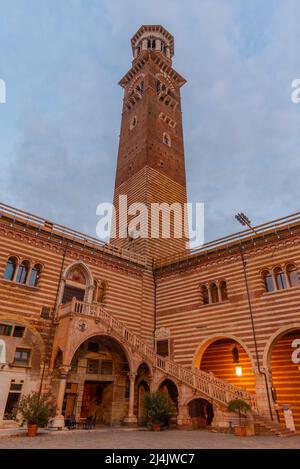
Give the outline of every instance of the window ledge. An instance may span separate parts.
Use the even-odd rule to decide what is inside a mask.
[[[209,307],[221,305],[227,304],[231,302],[229,299],[227,300],[225,300],[220,302],[205,304],[202,303],[200,306],[203,307]]]
[[[298,287],[299,289],[299,285],[291,287],[290,287],[283,289],[271,291],[270,292],[268,291],[263,292],[261,296],[263,297],[266,296],[270,296],[282,293],[286,293],[297,289]]]
[[[31,291],[38,291],[40,287],[28,285],[19,283],[11,280],[3,279],[3,277],[0,281],[5,284],[8,284],[12,286],[21,288],[30,290]]]

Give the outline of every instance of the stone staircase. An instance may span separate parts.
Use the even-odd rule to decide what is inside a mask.
[[[229,401],[236,398],[242,399],[249,403],[253,411],[252,416],[256,435],[276,435],[282,437],[291,436],[298,433],[289,430],[282,424],[277,423],[268,418],[258,414],[257,400],[255,395],[224,381],[205,371],[194,368],[189,369],[168,358],[157,355],[152,346],[145,342],[122,323],[111,315],[99,304],[82,302],[73,297],[73,300],[59,307],[58,319],[66,315],[73,314],[89,317],[102,324],[110,334],[130,349],[132,353],[137,353],[141,358],[141,360],[146,360],[153,368],[162,371],[167,377],[174,378],[194,390],[198,391],[205,397],[220,404],[226,409]]]
[[[285,437],[297,435],[298,433],[290,430],[285,427],[285,425],[278,423],[256,413],[253,414],[254,426],[254,430],[256,435],[275,435],[281,437]]]
[[[143,360],[147,360],[153,368],[159,370],[169,377],[172,377],[202,394],[203,396],[212,400],[222,405],[227,409],[227,403],[231,400],[237,398],[243,399],[250,404],[253,411],[257,413],[257,401],[255,395],[222,380],[209,373],[195,368],[189,369],[168,358],[157,355],[151,345],[143,341],[121,322],[105,311],[105,310],[100,304],[81,302],[75,299],[59,307],[58,319],[68,314],[73,314],[91,317],[97,321],[102,323],[112,335],[125,344],[134,352],[139,354]]]

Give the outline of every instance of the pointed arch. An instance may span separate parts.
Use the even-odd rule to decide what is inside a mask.
[[[94,281],[92,273],[89,267],[84,263],[80,261],[74,261],[66,267],[63,273],[60,284],[60,290],[59,295],[58,304],[60,304],[70,295],[66,295],[65,289],[68,284],[72,285],[76,294],[76,289],[83,291],[79,298],[86,302],[92,302],[94,286]],[[78,272],[78,280],[77,282],[71,279],[71,273],[77,270]],[[82,278],[79,277],[81,273]]]

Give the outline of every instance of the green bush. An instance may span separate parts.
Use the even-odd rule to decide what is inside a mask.
[[[248,403],[241,399],[232,399],[228,404],[227,408],[228,412],[238,412],[239,418],[239,424],[241,427],[241,413],[246,413],[249,411],[251,411],[251,407]]]
[[[144,395],[143,400],[143,404],[144,408],[147,413],[150,423],[155,424],[167,424],[169,419],[170,415],[174,413],[175,407],[169,396],[166,392],[159,391],[155,392],[149,392]]]
[[[49,394],[45,395],[40,395],[34,391],[29,394],[25,395],[21,398],[16,411],[17,416],[20,415],[23,422],[27,422],[29,424],[36,424],[40,427],[46,427],[50,419],[55,413],[55,407],[56,409],[55,400]]]

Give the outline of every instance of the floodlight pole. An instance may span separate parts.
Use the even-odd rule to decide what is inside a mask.
[[[271,403],[270,394],[267,377],[265,371],[261,370],[259,357],[258,350],[256,332],[252,306],[249,286],[247,274],[247,262],[244,256],[242,240],[240,242],[240,251],[243,269],[244,278],[245,282],[247,296],[248,308],[250,317],[254,343],[255,351],[257,366],[259,374],[264,376],[265,385],[267,394],[269,412],[270,414],[271,420],[274,420],[273,416]],[[242,213],[238,213],[235,217],[242,225],[246,225],[250,228],[257,234],[254,229],[251,225],[251,221]]]

